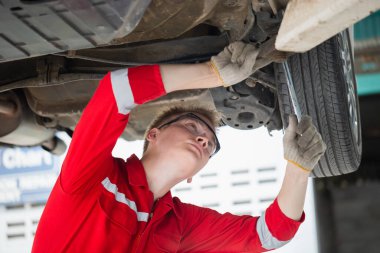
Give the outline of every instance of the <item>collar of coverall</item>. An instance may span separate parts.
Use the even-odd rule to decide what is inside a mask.
[[[129,184],[135,186],[142,186],[148,188],[150,188],[149,187],[146,176],[145,171],[141,162],[137,156],[133,154],[129,157],[127,163],[131,166],[128,166],[127,170],[128,180]]]

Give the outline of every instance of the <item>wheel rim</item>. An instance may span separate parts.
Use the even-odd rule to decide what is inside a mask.
[[[347,86],[347,98],[350,120],[350,126],[352,130],[353,136],[356,143],[359,144],[359,136],[358,113],[358,109],[356,91],[351,54],[350,51],[348,32],[344,31],[339,34],[338,39],[340,57],[342,61],[343,65],[343,71],[345,82]]]

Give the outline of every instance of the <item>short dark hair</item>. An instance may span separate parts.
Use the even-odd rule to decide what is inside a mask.
[[[163,124],[171,118],[178,115],[191,112],[202,116],[206,118],[210,122],[212,127],[216,129],[219,127],[221,118],[220,113],[213,109],[205,107],[193,106],[188,107],[182,106],[175,106],[165,110],[156,117],[151,123],[145,132],[144,139],[143,153],[145,153],[148,147],[149,143],[146,138],[147,135],[151,129],[158,127]]]

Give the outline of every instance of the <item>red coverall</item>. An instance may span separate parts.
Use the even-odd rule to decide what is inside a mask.
[[[262,217],[238,216],[229,213],[221,214],[213,210],[183,203],[177,198],[172,198],[170,191],[153,205],[153,195],[149,189],[143,167],[139,159],[133,155],[126,161],[112,157],[111,152],[118,138],[122,133],[128,121],[128,113],[137,104],[141,104],[166,94],[158,65],[119,70],[106,75],[100,83],[93,97],[85,109],[76,129],[60,174],[50,196],[38,226],[32,251],[37,253],[52,252],[146,252],[150,253],[159,252],[259,252],[280,247],[291,239],[304,219],[304,213],[300,221],[291,220],[282,213],[276,199]]]

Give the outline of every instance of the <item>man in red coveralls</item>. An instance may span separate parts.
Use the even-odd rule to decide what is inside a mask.
[[[209,62],[185,65],[162,65],[142,66],[110,72],[102,79],[93,97],[85,109],[76,129],[60,174],[42,215],[36,234],[32,252],[149,252],[262,252],[280,247],[290,241],[304,219],[303,207],[309,174],[325,150],[325,145],[309,117],[303,117],[300,122],[292,115],[284,137],[284,156],[288,161],[284,180],[278,196],[261,217],[237,216],[229,213],[221,214],[213,210],[183,203],[177,198],[172,198],[170,189],[179,182],[191,179],[220,147],[215,132],[216,122],[215,113],[203,108],[190,109],[176,108],[159,117],[147,131],[145,151],[141,160],[133,154],[127,161],[112,157],[111,152],[118,138],[126,127],[130,110],[134,107],[176,90],[206,88],[238,83],[252,74],[257,51],[253,46],[235,41]]]

